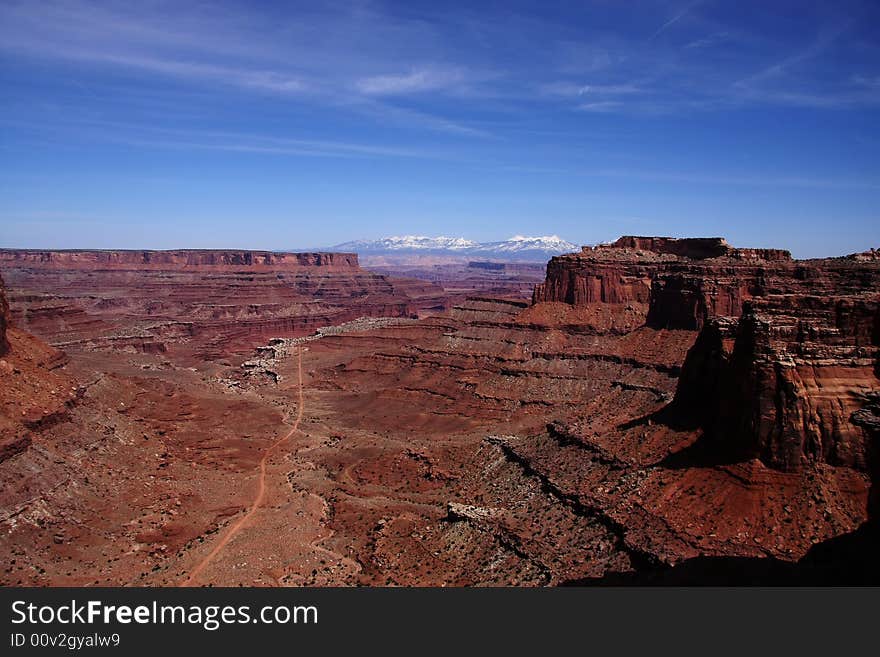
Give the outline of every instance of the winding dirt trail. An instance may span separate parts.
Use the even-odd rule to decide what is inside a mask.
[[[248,511],[236,522],[229,529],[223,537],[205,558],[191,571],[186,579],[179,586],[183,587],[192,586],[201,573],[246,524],[262,505],[266,492],[266,477],[267,463],[274,450],[293,436],[298,430],[299,425],[302,419],[304,410],[303,397],[302,347],[298,346],[297,350],[298,368],[298,401],[296,418],[289,432],[269,446],[261,459],[257,493]]]

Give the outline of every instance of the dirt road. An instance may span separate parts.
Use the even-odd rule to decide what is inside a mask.
[[[256,494],[248,511],[231,526],[223,537],[205,558],[190,572],[188,577],[179,585],[183,587],[196,585],[197,579],[202,572],[249,521],[262,505],[266,494],[266,478],[267,462],[276,449],[291,438],[298,430],[304,411],[303,395],[302,347],[297,347],[298,369],[298,397],[297,412],[295,420],[289,431],[267,448],[260,462],[260,470]]]

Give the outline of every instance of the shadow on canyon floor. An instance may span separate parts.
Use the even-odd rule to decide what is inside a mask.
[[[880,585],[880,564],[876,557],[880,548],[880,521],[875,520],[864,524],[857,530],[814,545],[800,561],[793,563],[771,558],[723,557],[699,557],[686,560],[673,567],[659,567],[655,569],[628,573],[611,573],[603,577],[568,581],[563,586],[761,586],[851,586]]]

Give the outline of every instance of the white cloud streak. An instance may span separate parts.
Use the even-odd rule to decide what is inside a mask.
[[[248,89],[266,91],[284,94],[298,94],[307,90],[308,86],[303,80],[291,74],[279,71],[230,67],[183,60],[124,55],[115,53],[69,50],[59,54],[68,59],[87,61],[95,63],[145,71],[162,75],[225,85],[230,85]]]
[[[586,28],[528,22],[527,30],[548,30],[547,40],[531,56],[509,63],[507,45],[524,41],[515,24],[469,26],[482,36],[478,47],[468,41],[464,31],[455,32],[455,19],[382,13],[370,5],[316,7],[301,11],[303,19],[274,22],[265,13],[191,4],[170,16],[152,6],[49,1],[39,4],[9,1],[0,5],[0,54],[68,64],[78,72],[109,66],[130,74],[122,83],[135,88],[146,75],[188,83],[187,91],[277,95],[279,104],[295,102],[460,137],[489,137],[489,132],[471,121],[474,115],[527,114],[535,101],[554,102],[585,112],[641,114],[716,110],[739,106],[768,104],[829,109],[878,105],[876,70],[844,71],[837,83],[806,65],[847,44],[838,38],[849,25],[822,31],[814,42],[781,58],[779,43],[713,22],[696,9],[701,2],[692,2],[660,24],[647,42],[641,36],[596,35]],[[759,54],[772,61],[775,52],[778,60],[751,73],[730,62],[754,62]],[[168,94],[184,92],[183,83],[167,87]],[[655,38],[669,31],[668,40]]]
[[[463,81],[464,77],[460,71],[449,71],[417,70],[406,74],[398,75],[382,75],[363,78],[356,82],[357,89],[365,94],[375,96],[408,94],[410,93],[443,90],[454,86]]]
[[[697,5],[701,4],[702,0],[698,0],[688,5],[680,12],[665,22],[650,36],[648,40],[652,41],[661,34],[674,25],[691,12]]]
[[[791,68],[815,58],[827,51],[841,35],[850,27],[848,22],[824,32],[805,48],[737,82],[738,85],[750,85],[771,78],[776,78],[788,72]]]
[[[616,110],[622,106],[622,103],[615,101],[598,101],[600,102],[585,103],[578,105],[577,109],[581,111],[592,112],[611,112]]]
[[[683,47],[686,49],[699,49],[713,47],[730,40],[730,34],[725,31],[720,31],[692,41],[688,43]]]
[[[72,120],[62,122],[66,128],[90,139],[97,139],[119,144],[166,149],[190,149],[316,157],[373,157],[445,159],[449,156],[441,152],[344,141],[307,139],[237,132],[166,128],[141,124],[94,120]],[[0,120],[0,124],[13,125],[18,128],[33,129],[40,125]]]

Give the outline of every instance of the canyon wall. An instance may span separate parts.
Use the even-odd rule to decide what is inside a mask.
[[[739,461],[757,458],[770,467],[791,472],[816,462],[868,471],[872,446],[868,426],[858,421],[866,405],[870,405],[880,390],[877,365],[880,352],[880,297],[870,291],[863,296],[847,297],[800,295],[776,295],[747,302],[742,318],[709,320],[688,355],[673,405],[687,414],[704,429],[708,452],[718,458]]]
[[[546,281],[534,289],[533,302],[562,302],[577,306],[586,306],[597,303],[627,305],[641,310],[648,324],[656,328],[698,329],[709,316],[738,314],[745,299],[760,293],[766,267],[790,263],[790,256],[784,251],[733,249],[722,238],[680,239],[656,237],[623,237],[611,244],[583,248],[581,252],[554,257],[548,265]]]
[[[205,357],[217,357],[231,350],[248,349],[274,335],[307,334],[318,328],[358,318],[384,316],[409,317],[446,308],[447,302],[442,288],[429,282],[381,275],[360,269],[356,253],[285,253],[232,250],[129,251],[45,251],[0,249],[0,265],[6,278],[13,320],[18,326],[64,348],[108,349],[141,352],[164,352],[172,345],[187,345]]]
[[[45,427],[64,420],[77,395],[77,389],[70,378],[60,370],[67,362],[66,355],[34,337],[10,325],[9,309],[3,279],[0,278],[0,365],[0,463],[23,451],[31,444],[34,434]]]
[[[535,289],[534,302],[561,301],[575,306],[595,304],[628,304],[643,311],[646,325],[660,329],[686,329],[700,331],[686,359],[671,411],[679,422],[704,429],[704,446],[713,459],[740,461],[756,458],[776,469],[795,472],[811,461],[867,470],[869,457],[868,431],[852,419],[878,392],[878,347],[880,343],[880,266],[874,250],[845,257],[802,261],[792,260],[787,251],[768,249],[735,249],[719,238],[691,239],[624,237],[613,243],[554,258],[548,266],[546,282]]]
[[[739,316],[748,300],[774,294],[818,292],[826,291],[835,295],[860,293],[880,283],[880,270],[870,252],[839,258],[799,261],[792,259],[788,251],[776,249],[741,249],[732,247],[720,238],[679,239],[656,237],[623,237],[611,244],[583,248],[582,252],[553,257],[547,267],[546,281],[535,288],[532,302],[561,302],[577,306],[586,306],[597,303],[629,305],[644,313],[646,323],[655,328],[699,330],[709,318],[728,316]]]
[[[5,292],[5,289],[2,277],[0,277],[0,357],[9,351],[9,344],[6,333],[9,320],[9,308]]]
[[[717,237],[707,238],[686,238],[623,236],[610,245],[600,245],[596,247],[583,247],[583,252],[599,251],[607,249],[619,249],[641,251],[672,255],[694,260],[698,260],[722,257],[728,257],[743,260],[756,260],[787,261],[792,259],[789,251],[780,249],[749,249],[735,248],[728,244],[724,238]]]
[[[585,396],[578,416],[550,424],[545,434],[503,439],[500,449],[561,500],[613,527],[635,570],[650,571],[654,564],[673,566],[689,559],[748,557],[798,560],[813,546],[856,531],[878,508],[878,432],[880,420],[880,266],[875,250],[844,257],[794,261],[785,250],[736,249],[720,239],[674,240],[667,238],[624,237],[614,243],[551,259],[545,282],[536,288],[528,314],[588,318],[591,340],[603,335],[599,315],[629,312],[616,343],[626,350],[661,348],[674,340],[684,345],[673,396],[661,386],[619,378],[612,385],[630,396],[624,405]]]
[[[145,270],[156,269],[173,270],[193,267],[204,268],[259,270],[264,269],[283,271],[305,267],[324,267],[358,269],[358,256],[353,253],[292,253],[240,250],[98,250],[46,250],[0,249],[0,267],[21,267],[36,266],[42,268],[75,269],[131,269]]]
[[[857,531],[877,504],[877,432],[880,425],[878,260],[874,252],[820,261],[793,261],[782,251],[734,249],[720,239],[625,238],[617,243],[554,259],[532,305],[514,295],[493,299],[483,283],[517,284],[492,270],[426,272],[432,279],[417,281],[346,266],[227,264],[227,256],[202,257],[200,264],[130,262],[112,266],[28,255],[4,264],[13,322],[0,399],[0,549],[12,557],[0,584],[177,584],[252,505],[255,478],[267,449],[286,433],[301,402],[303,428],[281,458],[264,460],[272,501],[204,573],[202,583],[280,585],[552,585],[671,567],[696,559],[796,561],[818,545]],[[435,281],[456,282],[469,298],[452,303]],[[23,330],[64,346],[70,361]],[[353,316],[396,315],[395,319],[342,323]],[[467,294],[473,275],[479,279],[481,295]],[[303,397],[294,396],[302,362]],[[334,329],[299,338],[331,323]]]

